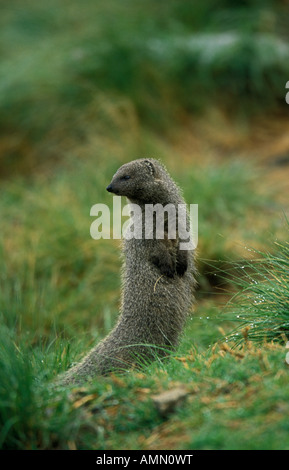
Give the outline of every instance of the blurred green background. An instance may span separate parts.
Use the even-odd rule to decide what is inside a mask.
[[[54,164],[70,153],[80,158],[102,160],[108,155],[113,163],[130,149],[137,154],[151,151],[151,139],[144,133],[148,130],[158,137],[177,138],[180,128],[199,139],[210,140],[205,134],[207,129],[200,135],[194,127],[205,112],[213,132],[226,134],[224,127],[229,122],[228,135],[233,121],[244,126],[252,124],[247,119],[267,116],[270,120],[275,112],[287,112],[285,100],[285,85],[288,80],[288,6],[286,1],[235,1],[206,0],[202,3],[182,0],[154,1],[79,1],[24,2],[15,0],[11,2],[1,1],[1,76],[0,88],[1,110],[1,146],[0,150],[1,176],[28,174],[42,167],[55,174]],[[186,154],[191,159],[196,150],[192,148]],[[242,141],[236,149],[242,147]]]
[[[197,293],[199,317],[211,317],[230,287],[232,262],[243,264],[243,259],[253,257],[251,247],[267,249],[273,239],[283,233],[289,190],[289,126],[285,84],[289,80],[288,1],[170,0],[93,0],[3,1],[0,6],[0,214],[1,218],[0,247],[1,264],[0,291],[1,338],[10,339],[20,352],[27,347],[33,350],[34,375],[40,374],[43,350],[52,354],[42,375],[49,377],[63,369],[85,349],[110,330],[118,313],[120,290],[120,253],[118,240],[93,240],[90,236],[90,208],[97,203],[113,204],[105,189],[116,169],[125,162],[146,156],[160,158],[183,189],[187,203],[199,204],[198,289]],[[189,324],[200,347],[206,347],[216,335],[219,318],[204,329],[198,322]],[[52,348],[60,337],[66,354],[70,343],[74,352],[66,359]]]

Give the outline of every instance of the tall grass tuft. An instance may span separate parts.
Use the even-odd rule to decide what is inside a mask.
[[[284,339],[289,338],[289,242],[275,242],[275,252],[271,253],[257,251],[256,253],[259,257],[242,265],[240,268],[244,273],[236,282],[241,289],[237,295],[232,299],[228,307],[226,318],[229,318],[237,323],[237,327],[226,338],[238,345],[248,340],[256,342],[260,344],[267,341],[284,342]]]

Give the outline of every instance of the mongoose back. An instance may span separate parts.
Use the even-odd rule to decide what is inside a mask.
[[[109,335],[88,353],[81,362],[75,365],[64,374],[61,382],[65,384],[81,382],[114,371],[126,370],[130,367],[167,355],[169,351],[177,346],[188,313],[193,303],[195,280],[194,250],[179,249],[182,237],[177,229],[173,238],[168,236],[168,220],[164,211],[164,238],[156,238],[155,219],[152,234],[149,238],[145,237],[145,208],[148,204],[153,205],[160,204],[164,207],[169,204],[176,208],[176,216],[178,221],[178,208],[180,204],[185,206],[180,190],[161,163],[154,159],[137,159],[121,166],[106,189],[115,195],[126,196],[131,205],[137,204],[141,213],[131,210],[131,226],[141,224],[141,237],[124,237],[122,248],[123,257],[122,280],[122,294],[120,314],[118,321]],[[188,214],[185,214],[185,226],[189,223]]]

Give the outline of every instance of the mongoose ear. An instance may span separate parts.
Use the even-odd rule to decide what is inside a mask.
[[[155,174],[155,168],[153,164],[150,160],[144,160],[143,162],[149,170],[150,173],[153,177]]]

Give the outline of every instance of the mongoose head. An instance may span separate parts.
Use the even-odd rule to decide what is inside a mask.
[[[163,194],[163,179],[161,179],[161,166],[156,159],[138,159],[125,164],[120,167],[113,177],[111,182],[106,190],[120,196],[126,196],[130,201],[138,203],[149,203],[160,202],[161,194]]]

